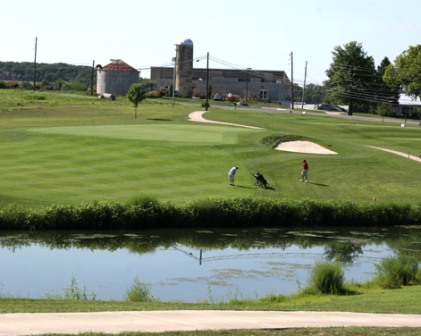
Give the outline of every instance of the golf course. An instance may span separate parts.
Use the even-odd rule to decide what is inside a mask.
[[[375,225],[387,219],[386,225],[396,225],[395,218],[400,218],[400,224],[419,224],[420,212],[418,177],[421,167],[418,157],[421,152],[421,128],[417,123],[358,114],[354,117],[327,114],[321,111],[281,110],[275,105],[252,104],[247,107],[211,103],[202,120],[193,119],[194,112],[204,112],[201,100],[177,98],[175,102],[168,98],[146,99],[139,106],[137,113],[124,96],[114,100],[101,100],[82,93],[36,92],[6,89],[0,91],[0,145],[2,156],[0,180],[0,228],[4,230],[16,229],[35,230],[49,228],[88,229],[91,223],[100,223],[94,229],[140,229],[166,220],[169,213],[178,224],[191,217],[197,227],[214,215],[213,224],[242,227],[244,223],[267,225],[294,225],[304,218],[304,225],[317,225],[340,218],[345,222],[351,208],[347,225]],[[254,302],[232,302],[222,305],[145,302],[92,302],[81,300],[45,300],[2,298],[2,313],[30,312],[201,309],[362,311],[396,313],[419,313],[419,286],[409,286],[396,290],[385,290],[357,285],[352,289],[366,295],[324,295],[306,293],[288,298],[281,296],[265,298]],[[253,330],[254,335],[279,335],[325,334],[400,335],[416,335],[419,328],[352,328],[269,330]],[[289,151],[277,146],[303,141],[328,151]],[[266,189],[257,187],[253,175],[257,171],[263,173],[270,187]],[[309,162],[309,183],[299,181],[303,159]],[[156,204],[169,204],[176,207],[186,207],[189,211],[174,215],[174,209],[163,207],[160,211]],[[223,331],[194,331],[184,335],[223,335]],[[229,185],[228,170],[238,165],[234,186]],[[293,204],[298,209],[304,209],[299,217],[288,207]],[[333,210],[339,204],[352,204],[337,213]],[[367,215],[363,216],[354,205],[362,206]],[[229,333],[235,335],[251,334],[240,330]],[[123,208],[127,204],[142,205],[137,208]],[[122,226],[129,217],[134,225]],[[109,209],[103,204],[118,204]]]
[[[259,105],[234,109],[232,105],[210,107],[203,117],[209,120],[252,126],[256,128],[194,122],[188,119],[191,112],[203,110],[200,99],[179,99],[174,103],[169,99],[147,99],[140,104],[136,119],[133,107],[124,96],[113,101],[80,94],[10,90],[0,90],[0,143],[2,155],[0,205],[35,208],[55,204],[77,204],[88,201],[112,201],[125,203],[142,197],[177,204],[193,200],[214,198],[253,197],[281,200],[346,201],[362,203],[379,202],[417,205],[419,201],[419,189],[417,177],[421,168],[420,162],[371,147],[378,147],[418,156],[421,152],[421,127],[413,123],[401,127],[400,123],[385,122],[381,117],[377,121],[331,117],[322,112],[305,114],[298,110],[288,113],[272,108],[263,108]],[[309,141],[337,153],[333,155],[280,151],[273,148],[284,139]],[[262,172],[272,188],[264,189],[255,186],[252,172]],[[301,162],[305,158],[309,163],[309,183],[300,183]],[[235,177],[235,187],[229,187],[227,172],[234,165],[240,167]]]

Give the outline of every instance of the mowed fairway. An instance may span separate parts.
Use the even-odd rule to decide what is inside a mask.
[[[164,125],[158,123],[146,125],[76,126],[41,128],[14,131],[3,135],[2,148],[3,157],[0,169],[1,199],[3,203],[20,202],[31,204],[72,203],[93,200],[105,200],[126,201],[136,197],[149,196],[160,200],[179,201],[202,197],[223,195],[227,185],[227,171],[234,162],[232,156],[225,148],[235,147],[239,140],[239,135],[258,133],[258,131],[236,128],[193,124],[177,125]],[[240,195],[242,189],[237,189]]]
[[[147,100],[140,105],[138,119],[134,119],[133,110],[123,97],[114,102],[98,102],[91,97],[50,93],[41,93],[42,100],[35,94],[9,91],[0,93],[0,149],[1,153],[0,178],[0,204],[36,207],[53,204],[77,204],[84,201],[101,200],[128,202],[137,198],[147,197],[178,203],[212,197],[260,197],[291,200],[378,202],[390,202],[418,204],[421,196],[418,179],[421,172],[421,163],[367,146],[376,146],[411,154],[421,154],[421,127],[415,123],[404,127],[390,123],[328,117],[324,114],[281,113],[275,110],[219,108],[211,107],[204,117],[213,120],[259,127],[254,129],[214,124],[206,124],[188,121],[189,113],[200,110],[200,101],[192,100],[173,106],[169,100]],[[278,151],[261,141],[269,136],[286,136],[301,137],[334,151],[336,155],[307,154]],[[262,172],[272,188],[268,190],[256,188],[252,174],[257,171]],[[310,167],[309,183],[300,183],[299,178],[301,163],[304,158],[308,160]],[[229,187],[227,173],[234,164],[239,166],[235,187]]]

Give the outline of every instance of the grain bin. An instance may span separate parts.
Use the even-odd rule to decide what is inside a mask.
[[[186,39],[181,43],[176,45],[176,78],[175,89],[179,92],[181,96],[191,98],[193,89],[192,85],[193,65],[193,43],[191,39]]]
[[[128,91],[132,84],[139,82],[139,71],[135,69],[120,59],[111,59],[111,63],[110,63],[103,67],[101,65],[97,65],[97,94],[100,95],[104,94],[123,95],[127,94]]]

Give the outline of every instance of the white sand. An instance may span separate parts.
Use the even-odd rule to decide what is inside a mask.
[[[316,154],[337,154],[337,153],[316,144],[312,142],[306,141],[287,141],[289,142],[284,142],[279,145],[275,149],[284,151],[293,152],[307,153]],[[228,125],[242,127],[257,129],[261,129],[262,128],[252,126],[223,122],[214,121],[203,118],[204,111],[196,111],[189,114],[189,120],[196,122],[210,123]]]
[[[337,154],[337,153],[319,145],[309,141],[289,141],[285,142],[282,142],[274,149],[284,151],[301,153],[318,154]]]

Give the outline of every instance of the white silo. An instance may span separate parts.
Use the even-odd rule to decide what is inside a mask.
[[[99,65],[97,67],[97,94],[101,95],[102,94],[125,95],[128,91],[132,84],[139,82],[139,71],[135,69],[120,59],[111,59],[111,63],[110,63],[103,67]]]
[[[193,43],[191,39],[186,39],[181,43],[176,45],[176,79],[175,88],[183,97],[187,97],[191,98],[193,89],[192,85],[193,65]]]

